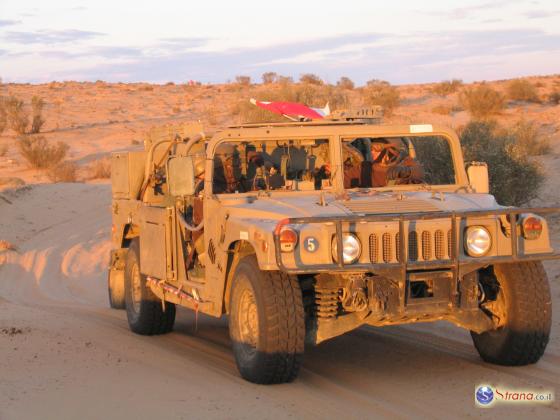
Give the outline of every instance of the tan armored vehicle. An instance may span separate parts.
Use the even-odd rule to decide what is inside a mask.
[[[112,308],[126,308],[131,331],[146,335],[167,333],[173,329],[177,304],[214,317],[228,315],[231,340],[239,371],[246,380],[262,384],[292,381],[297,375],[306,343],[317,344],[366,324],[380,326],[445,320],[470,331],[476,348],[485,361],[505,365],[523,365],[537,362],[546,349],[551,325],[550,289],[541,261],[559,257],[550,244],[547,222],[541,215],[558,209],[523,209],[500,206],[488,192],[487,165],[472,162],[466,170],[457,134],[447,128],[429,125],[383,126],[342,113],[339,120],[236,126],[205,136],[198,125],[176,127],[153,133],[145,143],[145,151],[113,154],[112,173],[113,199],[113,247],[109,276],[109,294]]]

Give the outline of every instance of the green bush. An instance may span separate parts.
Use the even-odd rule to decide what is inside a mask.
[[[384,115],[391,116],[395,108],[399,106],[400,102],[400,95],[397,89],[389,84],[388,82],[380,81],[373,82],[371,80],[363,90],[363,100],[366,105],[378,105],[383,107]]]
[[[46,169],[56,165],[63,161],[70,147],[65,143],[59,141],[55,144],[51,144],[42,136],[21,136],[17,142],[18,147],[21,154],[28,163],[30,167],[37,169]]]
[[[476,87],[472,88],[467,88],[462,91],[460,95],[460,105],[469,112],[474,119],[479,120],[485,120],[499,113],[504,109],[505,103],[504,97],[500,93],[483,83]]]
[[[472,121],[460,133],[462,149],[466,163],[473,161],[487,162],[489,168],[490,188],[490,193],[494,195],[499,203],[503,205],[522,205],[537,197],[544,178],[538,165],[523,155],[512,153],[518,139],[514,131],[510,133],[504,132],[500,133],[495,124],[481,121]]]
[[[454,93],[459,90],[460,87],[462,87],[463,83],[461,79],[453,79],[451,80],[447,80],[437,84],[432,88],[432,93],[442,96],[446,96],[450,94]]]
[[[508,86],[508,96],[511,100],[520,101],[539,103],[540,101],[536,87],[531,83],[524,79],[515,79],[510,82]]]

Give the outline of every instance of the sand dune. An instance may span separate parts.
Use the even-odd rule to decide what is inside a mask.
[[[4,195],[10,202],[0,201],[0,228],[4,237],[16,244],[18,251],[0,251],[0,373],[0,419],[50,418],[254,418],[356,418],[457,417],[481,415],[473,401],[474,387],[481,383],[499,383],[513,388],[558,389],[560,381],[560,345],[556,339],[552,341],[542,361],[533,366],[518,368],[499,367],[483,363],[478,357],[467,333],[444,323],[377,329],[366,327],[307,350],[301,375],[295,383],[268,387],[250,384],[239,378],[231,352],[226,321],[202,317],[195,332],[194,315],[186,310],[180,310],[175,331],[167,336],[143,337],[129,332],[124,311],[109,310],[106,295],[106,270],[110,229],[110,187],[106,184],[59,184],[34,186]],[[524,416],[537,415],[541,418],[558,418],[558,403],[552,406],[498,407],[491,410],[492,415]],[[559,321],[555,315],[552,335],[558,337]],[[554,300],[558,302],[559,292],[556,283],[552,282]]]

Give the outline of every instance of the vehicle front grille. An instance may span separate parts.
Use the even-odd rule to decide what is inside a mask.
[[[440,229],[433,231],[424,230],[420,232],[414,230],[408,231],[408,250],[407,248],[408,261],[412,262],[417,261],[443,260],[450,258],[452,250],[451,237],[451,231],[449,230],[446,235],[443,230]],[[401,239],[399,233],[392,233],[387,232],[379,234],[374,233],[369,235],[369,256],[370,262],[374,264],[379,262],[392,263],[401,261],[401,252],[400,245]]]

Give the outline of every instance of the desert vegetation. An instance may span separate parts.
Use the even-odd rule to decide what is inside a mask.
[[[540,102],[538,92],[536,86],[527,80],[523,79],[515,79],[509,82],[507,91],[509,99],[516,101],[521,101],[537,103]]]
[[[58,142],[53,144],[44,137],[40,136],[23,135],[17,140],[17,145],[22,156],[31,168],[38,169],[46,169],[59,164],[64,160],[70,147],[66,143]]]
[[[519,148],[524,148],[523,130],[516,129],[508,130],[498,127],[496,123],[485,121],[472,121],[461,130],[460,135],[465,162],[476,161],[486,162],[489,167],[490,193],[494,195],[499,203],[503,205],[522,205],[527,203],[538,196],[539,190],[543,183],[544,177],[538,164],[525,153],[518,153]]]
[[[0,97],[0,135],[7,126],[12,129],[16,134],[21,135],[30,133],[33,134],[39,133],[45,122],[43,115],[43,109],[45,105],[45,101],[40,96],[33,96],[31,101],[32,119],[30,123],[30,115],[23,100],[20,99],[15,96],[10,96],[6,98]],[[31,124],[31,130],[29,128]]]
[[[89,179],[107,179],[111,177],[111,162],[110,158],[101,158],[103,159],[98,159],[94,161],[89,165],[88,169],[89,175]]]
[[[485,83],[483,83],[475,87],[466,88],[461,91],[459,100],[462,107],[468,111],[475,120],[486,120],[499,114],[505,108],[505,97],[497,91]]]
[[[376,80],[372,80],[367,83],[363,90],[363,101],[365,105],[378,105],[383,107],[386,116],[391,116],[393,113],[395,108],[399,106],[400,102],[400,95],[397,89],[389,83],[385,81]]]
[[[67,161],[47,167],[46,174],[50,181],[55,183],[66,182],[76,182],[77,178],[78,166],[74,162]]]
[[[437,95],[446,96],[456,92],[463,86],[463,81],[460,79],[453,79],[449,80],[443,81],[437,84],[432,88],[432,92]]]
[[[318,76],[314,74],[310,73],[306,73],[301,75],[299,80],[301,83],[315,85],[323,85],[324,83],[322,79]]]

